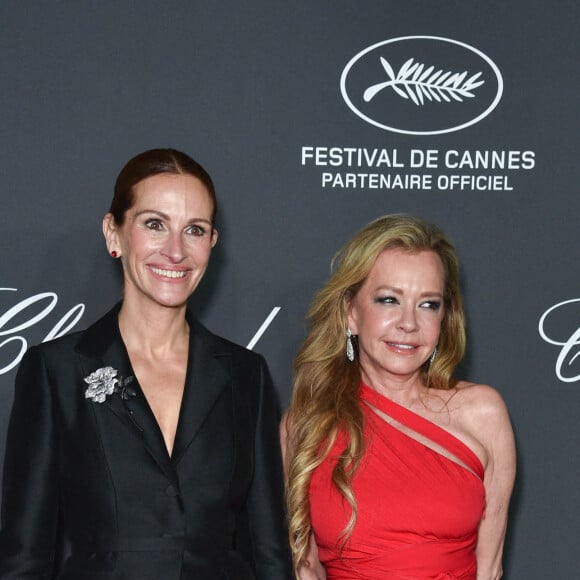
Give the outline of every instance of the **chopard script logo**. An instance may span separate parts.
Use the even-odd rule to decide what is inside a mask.
[[[53,292],[43,292],[24,299],[0,314],[0,375],[8,373],[19,364],[28,347],[28,340],[22,335],[23,331],[31,328],[45,319],[52,313],[58,302],[58,295]],[[41,342],[45,342],[60,337],[72,330],[82,317],[85,311],[85,305],[80,303],[67,311],[54,325]],[[247,345],[248,349],[252,350],[268,328],[281,309],[277,305],[270,313]],[[0,292],[17,292],[16,288],[0,288]]]
[[[556,304],[545,311],[539,320],[538,328],[539,333],[543,340],[550,344],[561,347],[560,351],[557,358],[555,368],[556,375],[559,380],[567,383],[580,381],[580,372],[574,375],[571,371],[572,365],[580,355],[580,326],[574,330],[570,336],[565,334],[556,338],[549,336],[546,327],[551,324],[552,320],[557,317],[561,317],[568,321],[573,320],[580,320],[580,298],[577,298],[564,301]]]
[[[8,337],[1,340],[0,345],[0,355],[8,351],[12,354],[14,345],[18,351],[11,360],[5,361],[4,357],[0,356],[0,374],[5,374],[18,365],[28,347],[28,340],[19,333],[32,327],[49,316],[57,305],[58,297],[54,292],[43,292],[22,300],[0,315],[0,337]],[[75,326],[81,318],[85,310],[84,304],[80,303],[72,308],[55,324],[42,341],[43,342],[57,338],[65,334]],[[33,311],[29,318],[15,323],[15,319],[21,320],[21,313]],[[17,292],[16,288],[0,288],[0,292]],[[38,312],[34,313],[43,303],[44,307]]]

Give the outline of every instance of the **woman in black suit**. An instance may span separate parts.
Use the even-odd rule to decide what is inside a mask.
[[[214,226],[216,199],[211,178],[199,164],[176,150],[163,149],[144,152],[128,162],[119,175],[110,211],[102,220],[109,254],[123,263],[124,293],[122,302],[88,329],[30,349],[20,364],[9,430],[4,470],[0,554],[0,579],[109,580],[283,580],[293,577],[283,510],[283,483],[277,431],[278,417],[269,372],[262,357],[210,333],[187,312],[187,301],[203,275],[218,234]]]

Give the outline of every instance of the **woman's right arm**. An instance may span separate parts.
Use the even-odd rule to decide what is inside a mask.
[[[9,424],[3,475],[0,542],[0,579],[5,580],[14,580],[22,578],[44,580],[52,578],[55,558],[59,505],[57,442],[53,403],[47,370],[40,349],[33,347],[23,358],[16,377],[14,400]]]
[[[313,534],[311,534],[310,539],[308,552],[304,563],[299,566],[297,572],[297,576],[298,580],[326,580],[326,573],[324,567],[321,563],[318,556],[318,548]],[[285,479],[287,485],[288,467],[288,444],[290,425],[287,413],[285,413],[280,422],[280,437]]]
[[[327,576],[324,567],[320,562],[318,555],[318,548],[313,534],[311,534],[310,539],[308,552],[305,560],[308,564],[301,564],[298,569],[298,580],[326,580]]]

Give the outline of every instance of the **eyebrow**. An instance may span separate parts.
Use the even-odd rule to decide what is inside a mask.
[[[402,289],[395,287],[382,285],[376,288],[375,287],[375,291],[389,291],[401,295],[405,293]],[[420,293],[420,297],[435,297],[442,298],[444,293],[437,291],[428,291]]]
[[[163,218],[168,221],[172,220],[169,215],[165,213],[158,210],[147,209],[143,209],[135,213],[134,216],[136,218],[144,214],[153,214]],[[212,227],[212,222],[205,218],[197,217],[189,220],[188,223],[192,224],[195,223],[202,222],[206,223]]]

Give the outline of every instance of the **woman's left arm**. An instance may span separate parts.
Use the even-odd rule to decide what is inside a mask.
[[[4,469],[2,497],[2,526],[0,530],[0,577],[4,580],[28,579],[33,580],[53,578],[57,567],[61,537],[59,531],[59,465],[58,424],[55,418],[53,388],[41,349],[33,346],[22,359],[15,381],[15,394],[8,431]]]
[[[288,538],[288,532],[286,518],[283,473],[279,436],[279,413],[274,390],[269,371],[264,359],[260,356],[260,377],[259,400],[257,407],[253,482],[249,494],[247,507],[252,547],[258,580],[289,580],[294,578]]]
[[[478,434],[488,453],[488,459],[485,470],[484,483],[486,498],[485,514],[480,524],[476,550],[477,566],[477,580],[496,580],[502,577],[502,555],[506,532],[509,503],[515,478],[516,458],[514,436],[506,407],[500,395],[491,387],[481,387],[477,403],[477,422],[480,431]]]

